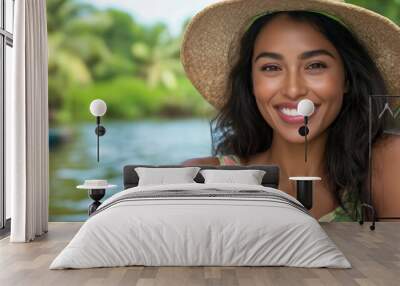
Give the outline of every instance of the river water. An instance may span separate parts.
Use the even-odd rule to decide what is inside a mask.
[[[109,183],[118,185],[117,189],[110,189],[103,200],[113,194],[123,189],[122,172],[124,166],[130,164],[179,164],[186,159],[211,155],[211,142],[209,122],[207,119],[181,119],[175,120],[112,121],[101,122],[106,129],[106,134],[100,138],[100,163],[97,162],[96,136],[94,132],[95,123],[82,123],[67,127],[74,132],[69,141],[50,150],[50,221],[85,221],[87,217],[87,207],[92,201],[88,198],[86,190],[76,189],[76,186],[83,183],[85,179],[107,179]],[[58,127],[59,131],[66,127]]]

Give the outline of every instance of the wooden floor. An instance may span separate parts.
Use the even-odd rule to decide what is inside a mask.
[[[35,285],[69,286],[82,285],[138,285],[142,286],[159,285],[175,286],[184,285],[249,285],[253,286],[270,285],[360,285],[400,285],[400,222],[379,222],[375,231],[369,231],[368,224],[361,226],[356,223],[339,223],[323,224],[323,227],[349,260],[354,268],[348,270],[338,269],[315,269],[280,267],[131,267],[105,268],[78,270],[48,270],[49,265],[55,257],[66,245],[80,227],[82,223],[50,223],[48,234],[31,243],[9,243],[9,238],[0,240],[0,286]]]

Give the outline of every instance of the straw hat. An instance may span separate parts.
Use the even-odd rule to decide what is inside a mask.
[[[185,32],[181,50],[181,60],[185,71],[188,77],[206,100],[219,110],[226,102],[225,92],[229,73],[237,58],[240,46],[240,39],[255,17],[269,12],[299,10],[315,11],[326,13],[340,20],[360,41],[367,49],[370,55],[382,73],[390,94],[395,95],[400,94],[400,78],[399,74],[400,58],[400,27],[385,17],[369,10],[352,4],[348,4],[341,0],[224,0],[209,6],[193,17]]]

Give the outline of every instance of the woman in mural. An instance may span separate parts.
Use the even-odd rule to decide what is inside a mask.
[[[290,1],[244,0],[240,1],[223,1],[206,8],[194,17],[187,28],[182,45],[181,55],[182,63],[189,78],[205,99],[218,109],[218,115],[213,121],[213,137],[214,157],[196,158],[185,161],[183,165],[232,165],[277,164],[280,168],[280,189],[295,196],[295,184],[289,180],[289,176],[319,176],[323,179],[315,184],[313,215],[321,221],[356,220],[360,212],[360,203],[368,187],[369,94],[400,95],[399,67],[400,63],[400,28],[385,17],[360,7],[344,3],[339,0],[310,0]],[[394,202],[400,209],[400,181],[396,175],[400,168],[400,137],[383,134],[383,121],[376,119],[386,101],[385,97],[372,99],[372,130],[374,163],[373,170],[375,186],[390,185]],[[297,103],[303,99],[310,99],[315,105],[315,111],[309,119],[308,150],[308,161],[304,161],[304,138],[297,133],[304,119],[296,113]],[[382,198],[377,187],[374,197],[375,205],[379,205]]]

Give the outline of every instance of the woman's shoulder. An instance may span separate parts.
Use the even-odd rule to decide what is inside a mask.
[[[400,158],[400,134],[398,135],[386,134],[385,135],[378,139],[376,143],[373,145],[372,150],[373,159],[378,159],[376,160],[382,159],[382,155],[383,156],[391,161],[393,161],[396,159]],[[399,160],[398,163],[400,164]]]
[[[232,154],[233,155],[219,155],[212,157],[204,157],[189,159],[181,163],[181,165],[186,166],[208,165],[213,165],[217,166],[222,165],[241,165],[241,161],[242,162],[240,157]]]
[[[194,158],[186,160],[181,163],[182,166],[190,166],[207,165],[216,165],[216,166],[220,164],[218,158],[216,157],[201,157],[197,158]]]

